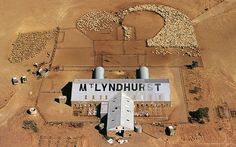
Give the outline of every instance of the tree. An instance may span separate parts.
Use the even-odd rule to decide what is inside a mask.
[[[198,110],[194,111],[190,111],[189,114],[191,117],[191,119],[198,121],[199,123],[203,122],[204,124],[204,120],[205,118],[209,119],[208,113],[209,109],[208,107],[203,107],[205,108],[199,108]]]
[[[197,61],[192,61],[192,64],[188,65],[185,66],[189,69],[192,69],[198,67],[199,66]]]
[[[34,121],[30,120],[25,120],[24,119],[22,128],[26,129],[30,129],[34,131],[32,132],[36,132],[34,133],[38,132],[38,128],[36,123]]]

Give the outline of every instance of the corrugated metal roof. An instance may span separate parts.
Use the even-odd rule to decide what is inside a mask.
[[[109,100],[108,106],[108,110],[107,127],[107,131],[116,130],[134,130],[134,103],[131,98],[130,98],[123,92],[119,92],[116,96]]]
[[[134,101],[154,101],[169,102],[171,101],[170,92],[170,87],[169,80],[165,80],[143,79],[86,79],[84,80],[76,80],[73,82],[72,91],[72,96],[71,101],[107,101],[115,96],[120,92],[122,91]]]
[[[100,113],[103,114],[107,114],[108,112],[108,102],[101,102],[101,108]]]

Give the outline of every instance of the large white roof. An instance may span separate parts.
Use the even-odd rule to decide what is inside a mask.
[[[107,131],[115,130],[119,131],[120,130],[134,130],[134,103],[131,98],[128,97],[125,93],[121,92],[119,92],[116,96],[109,100],[108,105],[108,110],[107,127]]]
[[[107,101],[112,98],[116,96],[119,92],[125,92],[127,96],[131,98],[134,101],[152,101],[169,102],[171,101],[170,92],[170,87],[169,80],[165,80],[143,79],[85,79],[83,80],[74,80],[72,87],[72,94],[71,101],[81,102],[82,101]]]

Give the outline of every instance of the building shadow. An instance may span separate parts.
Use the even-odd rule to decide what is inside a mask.
[[[59,98],[55,98],[55,100],[54,98],[55,102],[60,103]]]
[[[136,78],[139,79],[140,79],[140,70],[138,69],[136,69]]]
[[[93,80],[94,78],[95,80],[95,70],[92,70],[92,76],[91,74]]]
[[[171,135],[171,132],[169,128],[167,127],[166,126],[165,133],[168,137],[169,136]]]
[[[69,106],[71,106],[71,100],[72,86],[72,82],[69,82],[61,89],[62,95],[67,97],[66,102],[65,104]]]
[[[96,108],[97,112],[96,116],[99,117],[101,117],[101,112],[100,114],[101,108],[101,103],[97,105]]]
[[[107,130],[106,132],[107,124],[107,113],[105,116],[101,118],[100,123],[101,125],[103,123],[104,124],[103,129],[102,127],[101,129],[99,125],[95,126],[95,130],[96,128],[98,130],[100,134],[105,135],[107,135]]]

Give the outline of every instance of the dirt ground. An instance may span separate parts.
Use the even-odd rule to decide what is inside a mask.
[[[226,102],[230,112],[236,111],[236,68],[235,59],[236,49],[235,45],[236,39],[236,33],[235,29],[236,23],[236,9],[234,0],[224,0],[223,5],[218,5],[222,0],[181,0],[181,2],[173,0],[139,0],[131,1],[127,0],[119,1],[101,0],[81,1],[71,0],[67,1],[57,0],[48,1],[44,0],[39,2],[26,0],[19,1],[11,0],[6,1],[0,0],[0,69],[0,94],[0,146],[7,147],[36,147],[63,146],[100,147],[110,146],[95,128],[98,120],[90,118],[74,118],[70,116],[71,110],[69,106],[62,105],[55,102],[55,97],[61,94],[60,89],[67,83],[75,78],[91,78],[91,71],[94,66],[101,65],[105,66],[107,70],[106,78],[112,77],[116,78],[135,77],[133,72],[138,66],[143,65],[149,66],[151,78],[170,77],[174,82],[171,88],[175,91],[172,95],[177,95],[178,100],[174,101],[178,107],[171,113],[170,121],[162,122],[167,124],[174,123],[177,127],[176,134],[170,137],[165,135],[163,127],[152,125],[148,123],[143,125],[144,133],[140,134],[133,134],[129,139],[129,143],[122,145],[127,147],[146,146],[187,146],[229,146],[236,146],[236,117],[219,118],[216,107]],[[167,5],[177,9],[187,15],[192,20],[198,20],[198,16],[204,15],[204,19],[200,19],[194,23],[194,27],[202,57],[191,57],[180,54],[173,54],[161,55],[155,54],[155,48],[146,48],[145,39],[149,38],[159,31],[163,24],[161,17],[148,13],[135,13],[126,17],[124,23],[133,27],[135,31],[134,36],[130,41],[123,41],[121,28],[114,28],[112,32],[103,31],[99,32],[92,32],[85,35],[75,28],[75,21],[84,14],[92,10],[118,10],[145,3],[151,3]],[[49,78],[41,79],[35,78],[31,72],[35,70],[32,64],[36,62],[49,61],[46,52],[53,54],[53,42],[47,44],[47,49],[34,58],[20,63],[12,64],[8,60],[13,44],[19,33],[53,30],[59,26],[60,30],[55,56],[51,58],[53,66],[60,65],[60,72],[50,72]],[[186,123],[188,111],[195,110],[200,107],[209,107],[209,122],[205,124],[192,123]],[[47,124],[45,120],[52,118],[60,122],[62,118],[75,121],[87,120],[81,127],[76,128],[63,124],[53,125]],[[36,123],[39,130],[37,133],[27,129],[22,129],[23,120],[32,120]],[[15,76],[19,77],[25,75],[30,79],[26,84],[11,85],[11,77]],[[193,70],[187,70],[184,66],[193,60],[199,61],[201,67]],[[32,106],[39,108],[39,116],[29,116],[25,111]],[[202,90],[197,94],[188,93],[194,86],[199,86]],[[215,16],[211,11],[216,5],[219,13],[214,10]],[[179,49],[168,49],[174,52]],[[122,74],[116,74],[120,69]],[[227,10],[223,7],[226,2]],[[57,112],[53,116],[51,111]],[[158,120],[149,120],[153,123]],[[233,4],[228,7],[227,3]],[[141,118],[140,122],[146,121]],[[54,93],[47,93],[54,90]]]

